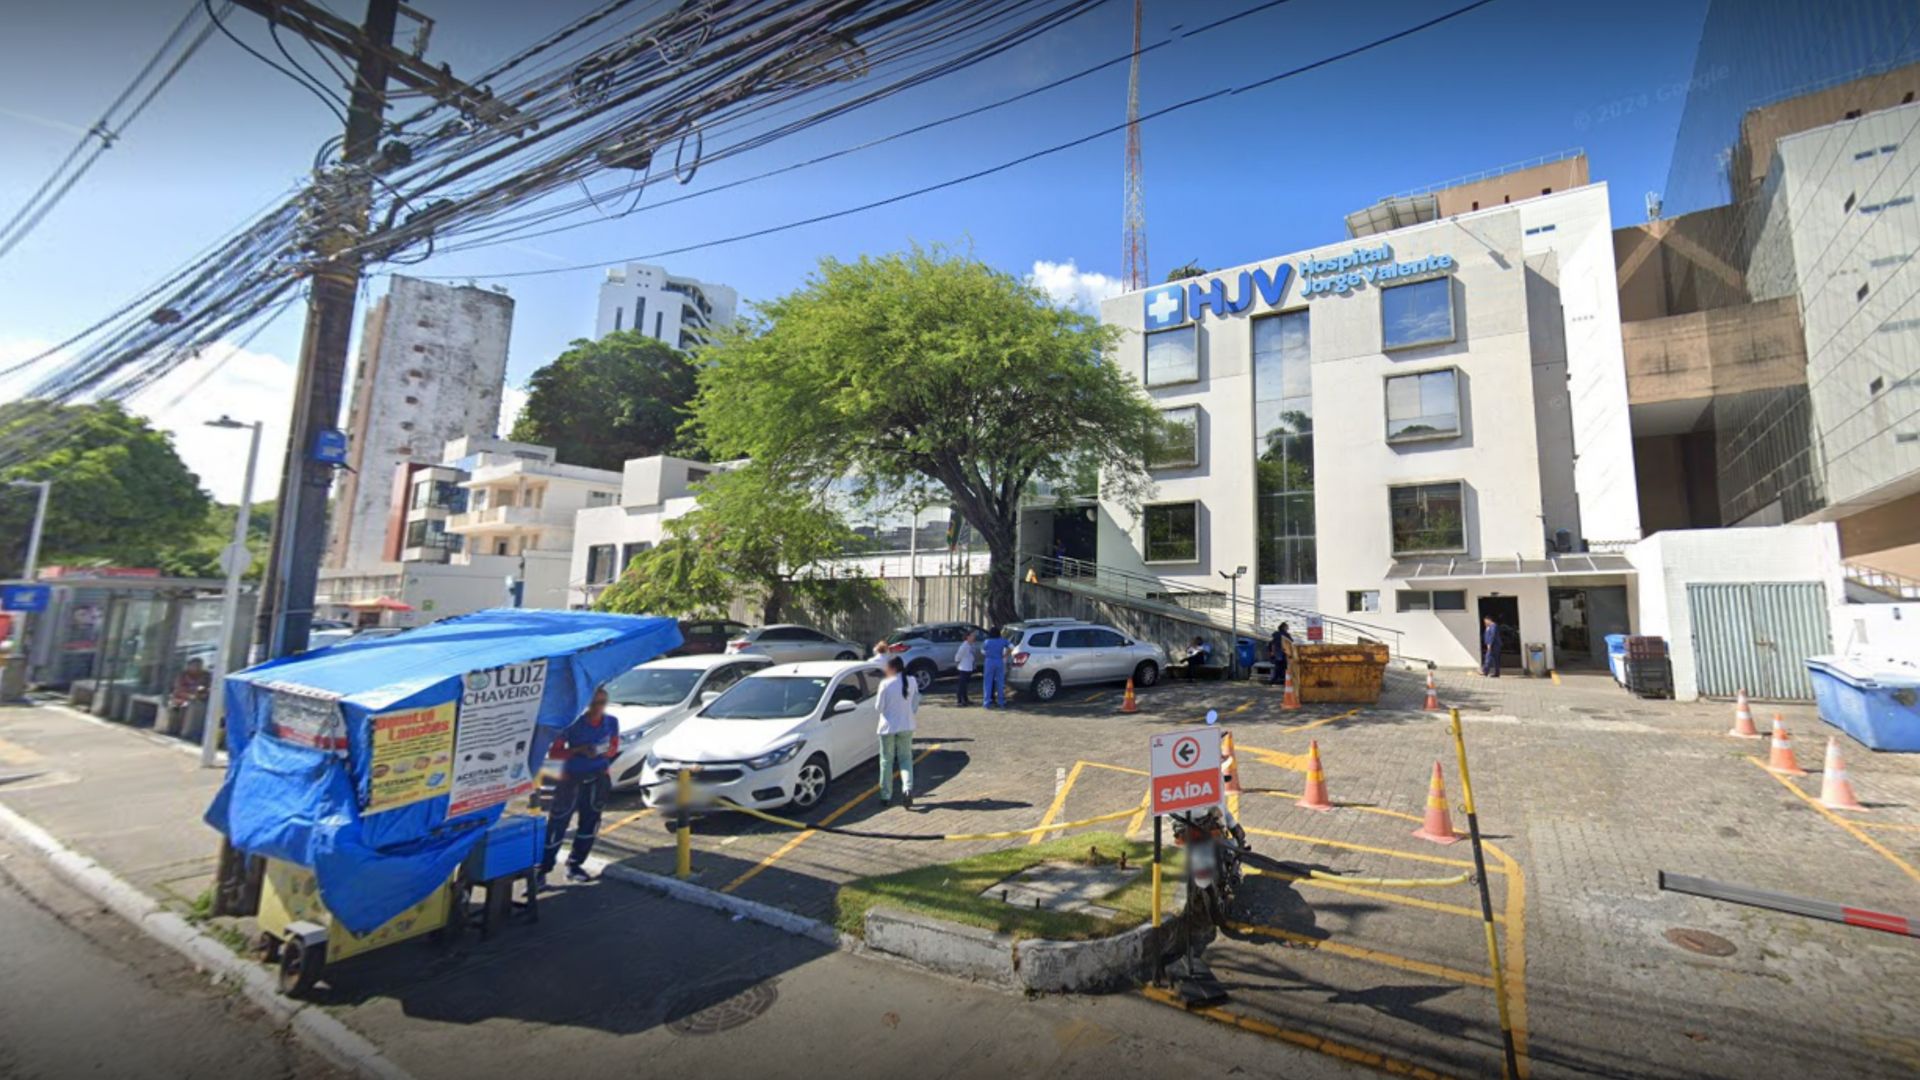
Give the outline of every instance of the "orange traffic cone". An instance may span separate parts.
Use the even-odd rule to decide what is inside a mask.
[[[1830,809],[1866,812],[1868,808],[1857,801],[1843,763],[1837,739],[1829,737],[1823,770],[1823,778],[1820,802]]]
[[[1329,798],[1319,751],[1316,740],[1310,743],[1307,778],[1305,788],[1296,805],[1302,808],[1319,811],[1331,811],[1334,807]]]
[[[1223,790],[1227,793],[1237,795],[1243,793],[1237,765],[1232,736],[1230,732],[1221,732],[1221,768],[1223,779]]]
[[[1302,707],[1293,679],[1291,668],[1286,671],[1283,689],[1283,700],[1280,707],[1284,710],[1296,710]]]
[[[1134,713],[1138,711],[1135,696],[1135,689],[1133,679],[1129,677],[1126,684],[1124,696],[1120,711],[1124,713]]]
[[[1737,697],[1734,727],[1728,731],[1728,736],[1757,739],[1762,737],[1755,727],[1751,709],[1746,692],[1740,689]]]
[[[1424,711],[1435,712],[1442,710],[1437,698],[1437,691],[1433,669],[1428,668],[1426,684],[1426,698],[1423,707]]]
[[[1784,726],[1782,716],[1776,712],[1774,717],[1769,760],[1767,766],[1768,770],[1780,775],[1803,777],[1809,774],[1799,767],[1790,742],[1790,737]]]
[[[1451,824],[1441,763],[1436,761],[1433,771],[1424,822],[1412,835],[1438,844],[1449,845],[1457,842],[1461,838],[1454,834]]]

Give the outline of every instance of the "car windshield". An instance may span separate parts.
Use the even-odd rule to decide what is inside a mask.
[[[792,676],[748,677],[738,683],[705,709],[701,715],[712,719],[731,720],[790,719],[806,716],[816,707],[829,682],[827,678]]]
[[[701,675],[699,669],[642,667],[631,670],[608,683],[606,687],[609,700],[616,703],[646,706],[664,706],[677,703],[685,699]]]

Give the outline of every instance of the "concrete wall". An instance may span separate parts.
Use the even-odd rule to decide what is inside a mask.
[[[1687,585],[1698,583],[1818,582],[1824,585],[1830,604],[1837,604],[1844,595],[1837,531],[1830,523],[1753,528],[1662,531],[1632,546],[1626,553],[1638,571],[1638,633],[1664,637],[1668,641],[1677,701],[1698,698],[1693,642],[1694,630],[1687,597]]]
[[[1484,179],[1441,189],[1435,192],[1440,216],[1448,217],[1520,202],[1547,194],[1565,191],[1590,184],[1589,161],[1583,153],[1569,158],[1515,170]]]
[[[396,467],[407,462],[439,462],[447,442],[476,432],[491,433],[497,429],[513,310],[512,298],[488,289],[448,286],[394,275],[389,293],[370,310],[364,330],[347,420],[350,471],[342,472],[336,488],[326,565],[335,568],[367,568],[381,562],[388,523],[388,502]]]
[[[1833,641],[1836,653],[1846,654],[1853,652],[1912,658],[1920,655],[1920,603],[1837,604],[1831,609]]]

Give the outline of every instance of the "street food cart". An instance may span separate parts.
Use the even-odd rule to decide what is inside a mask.
[[[523,880],[531,902],[541,846],[541,820],[508,810],[532,791],[552,737],[584,711],[596,688],[628,669],[681,644],[675,619],[499,608],[462,616],[386,638],[344,644],[254,666],[225,680],[231,765],[205,819],[241,851],[267,860],[259,911],[263,953],[279,965],[283,990],[296,994],[310,989],[328,962],[465,923],[465,890],[472,883],[486,884],[490,909],[496,907],[495,888]]]

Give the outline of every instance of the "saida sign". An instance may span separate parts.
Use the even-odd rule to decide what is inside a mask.
[[[1230,287],[1228,277],[1210,275],[1162,285],[1143,292],[1144,328],[1148,332],[1176,327],[1210,313],[1217,318],[1245,313],[1258,304],[1267,309],[1279,307],[1296,272],[1299,278],[1299,296],[1306,298],[1349,294],[1368,285],[1381,285],[1453,271],[1457,265],[1451,255],[1439,254],[1398,262],[1389,244],[1372,247],[1360,247],[1322,258],[1302,258],[1295,264],[1282,263],[1270,271],[1263,267],[1236,273]]]

